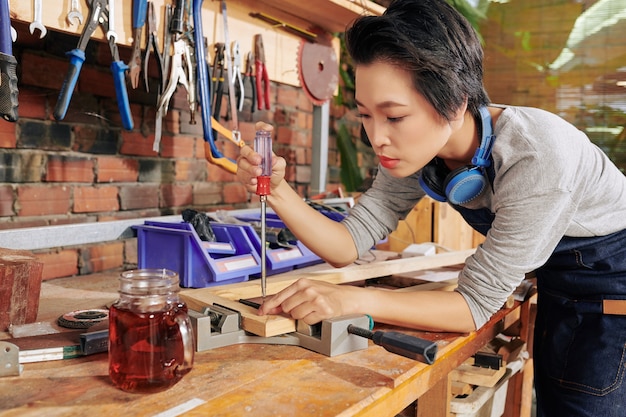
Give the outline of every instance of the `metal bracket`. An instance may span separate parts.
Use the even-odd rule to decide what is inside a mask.
[[[15,345],[11,343],[3,341],[0,341],[0,377],[7,376],[20,376],[24,366],[19,364],[19,348]]]

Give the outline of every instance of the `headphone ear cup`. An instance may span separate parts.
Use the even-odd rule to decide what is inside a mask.
[[[440,170],[436,164],[432,162],[423,167],[419,180],[420,185],[426,193],[429,196],[435,200],[441,202],[446,202],[447,200],[444,192],[445,188],[445,178],[447,178],[437,174]]]
[[[451,204],[457,205],[467,203],[480,195],[487,185],[487,180],[481,169],[472,165],[458,168],[450,173],[447,177],[443,185],[447,198]]]

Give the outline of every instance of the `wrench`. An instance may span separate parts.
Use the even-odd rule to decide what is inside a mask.
[[[42,4],[43,0],[34,0],[34,20],[29,26],[29,30],[32,35],[36,29],[40,31],[40,39],[46,35],[47,31],[46,27],[42,23]]]
[[[115,25],[115,7],[114,9],[115,0],[108,0],[108,21],[109,29],[106,34],[107,39],[115,44],[117,41],[118,36],[114,29]]]
[[[71,8],[67,15],[66,19],[69,25],[73,24],[72,20],[76,20],[78,25],[82,25],[83,23],[83,16],[81,12],[79,4],[79,0],[71,0]]]

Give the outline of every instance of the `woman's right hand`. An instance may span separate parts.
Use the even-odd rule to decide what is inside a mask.
[[[237,162],[237,178],[246,188],[250,193],[256,193],[257,178],[262,172],[260,165],[262,161],[261,155],[254,151],[252,147],[246,145],[240,149],[240,153]],[[273,154],[272,161],[272,166],[271,189],[277,187],[285,177],[286,160]],[[273,131],[273,126],[263,122],[257,122],[255,126],[256,130]]]

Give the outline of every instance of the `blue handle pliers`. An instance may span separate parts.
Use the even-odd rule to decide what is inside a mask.
[[[60,91],[58,100],[54,110],[54,116],[56,120],[62,120],[65,116],[85,58],[85,49],[94,31],[100,26],[106,35],[109,31],[109,13],[107,0],[87,0],[89,7],[88,21],[84,27],[76,49],[71,50],[66,54],[70,60],[70,65],[65,79]],[[121,117],[123,127],[128,130],[133,130],[133,123],[125,80],[125,74],[129,67],[120,59],[115,37],[109,35],[108,42],[113,60],[111,66],[116,94],[117,102]]]

